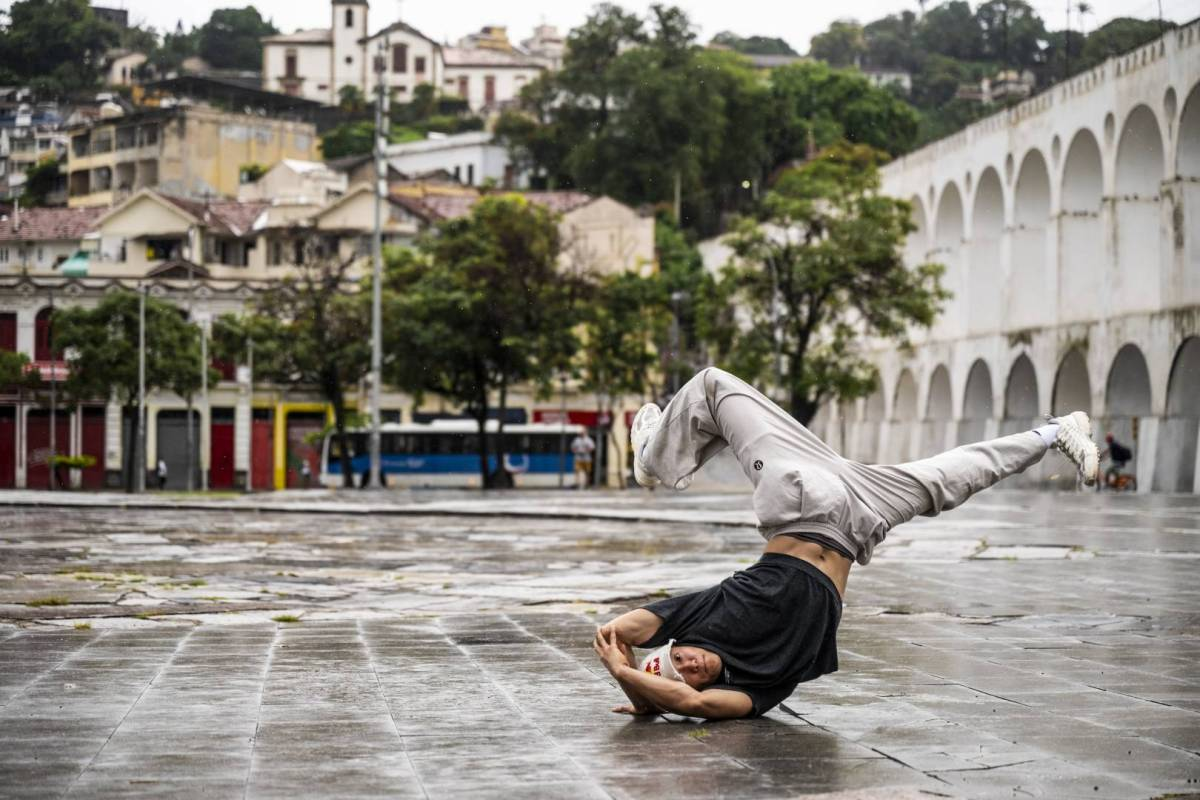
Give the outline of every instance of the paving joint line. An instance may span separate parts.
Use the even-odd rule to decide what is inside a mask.
[[[85,650],[107,635],[108,631],[100,631],[56,663],[41,672],[26,683],[0,706],[0,711],[7,709],[9,705],[20,696],[24,695],[31,687],[74,659]],[[56,626],[58,631],[64,629]],[[15,633],[11,638],[15,638]]]
[[[429,798],[429,794],[423,782],[396,722],[391,701],[383,689],[375,664],[376,659],[373,650],[363,634],[361,620],[356,620],[355,624],[357,636],[366,653],[379,694],[385,705],[399,745],[406,759],[421,790],[423,797]]]
[[[256,722],[255,731],[251,743],[246,773],[243,786],[243,800],[247,797],[254,766],[254,756],[261,726],[261,716],[266,686],[269,679],[274,656],[280,633],[280,623],[276,623],[276,627],[268,647],[267,657],[263,668],[262,679],[256,712]]]
[[[191,628],[180,638],[171,654],[155,673],[142,689],[110,732],[104,742],[84,767],[75,776],[64,790],[60,797],[66,797],[84,774],[88,771],[95,762],[132,711],[162,674],[170,667],[197,628]]]

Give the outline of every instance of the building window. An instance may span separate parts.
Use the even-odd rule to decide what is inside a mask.
[[[490,105],[494,103],[496,98],[495,87],[495,76],[489,75],[484,77],[484,81],[485,85],[484,90],[484,101],[485,105]]]
[[[0,313],[0,350],[11,352],[15,352],[17,348],[17,315],[14,313]]]
[[[7,247],[3,248],[0,248],[0,263],[7,263],[9,259],[9,251]]]
[[[468,76],[460,76],[458,79],[458,93],[461,98],[468,99],[469,80]]]
[[[295,51],[288,51],[285,56],[285,78],[297,78],[297,55]]]
[[[393,46],[392,51],[392,71],[395,73],[407,73],[407,45],[403,44],[398,44]]]
[[[347,8],[345,11],[345,20],[344,25],[347,29],[353,27],[354,22],[353,13],[353,9]]]
[[[426,61],[425,57],[416,57],[414,60],[414,72],[419,75],[423,75],[426,70]]]
[[[173,259],[178,258],[181,251],[182,242],[177,239],[146,239],[146,259],[149,261],[155,261]]]
[[[475,183],[475,175],[474,164],[467,164],[467,184],[473,186]]]
[[[346,56],[345,59],[345,63],[348,65],[352,64],[353,60],[352,56]]]
[[[38,245],[36,253],[36,258],[37,262],[41,263],[44,258],[44,254],[43,247],[39,246]]]

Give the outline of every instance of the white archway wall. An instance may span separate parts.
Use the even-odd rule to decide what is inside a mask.
[[[1018,420],[1024,423],[1034,420],[1038,414],[1038,387],[1036,374],[1031,359],[1023,353],[1011,366],[1006,383],[1004,415],[1006,419]]]
[[[1122,127],[1115,159],[1115,205],[1116,261],[1111,281],[1111,301],[1114,314],[1151,310],[1159,307],[1161,300],[1160,273],[1160,249],[1162,224],[1160,195],[1164,166],[1163,143],[1158,121],[1148,105],[1139,105],[1130,112]]]
[[[1178,349],[1173,362],[1167,390],[1166,415],[1161,424],[1154,478],[1153,489],[1161,491],[1192,492],[1196,490],[1200,441],[1200,335],[1185,340]]]
[[[977,359],[971,366],[964,389],[962,418],[959,423],[957,439],[959,444],[979,441],[985,438],[988,430],[988,423],[994,416],[993,384],[989,367],[983,359]]]
[[[1058,319],[1065,322],[1083,321],[1094,317],[1095,311],[1102,303],[1102,289],[1107,269],[1104,229],[1102,214],[1104,177],[1102,156],[1096,137],[1086,128],[1080,130],[1072,140],[1065,159],[1062,188],[1062,210],[1058,220],[1059,245],[1057,249],[1059,276]]]
[[[905,242],[904,253],[905,263],[911,267],[925,262],[929,246],[928,236],[929,232],[928,223],[923,202],[920,197],[914,195],[908,200],[912,207],[912,214],[911,219],[916,228],[913,232],[909,234]]]
[[[1052,414],[1061,415],[1077,410],[1092,414],[1092,385],[1085,357],[1079,349],[1073,347],[1061,360],[1056,374],[1052,402]]]
[[[972,224],[968,247],[969,254],[966,287],[968,313],[966,321],[968,332],[977,334],[999,330],[1002,322],[1004,289],[1004,252],[1005,202],[1002,186],[996,169],[989,167],[981,174],[977,184],[972,210]]]
[[[907,369],[902,370],[897,381],[890,420],[884,460],[885,463],[901,463],[913,459],[913,432],[917,423],[917,408],[918,398],[916,381],[911,370]]]
[[[1011,327],[1026,328],[1052,323],[1056,301],[1057,282],[1050,262],[1050,240],[1047,233],[1050,209],[1050,184],[1048,168],[1041,152],[1035,148],[1026,153],[1020,164],[1014,195],[1009,291],[1006,319]]]
[[[1179,178],[1174,187],[1179,198],[1172,222],[1172,236],[1176,235],[1175,227],[1183,238],[1182,252],[1178,253],[1177,269],[1179,274],[1178,299],[1183,302],[1200,303],[1200,83],[1195,83],[1183,103],[1177,134],[1176,173]]]
[[[941,284],[953,295],[945,304],[931,332],[933,339],[943,338],[960,329],[964,289],[962,257],[964,233],[964,207],[962,197],[957,185],[952,180],[943,187],[938,201],[934,231],[934,246],[929,259],[945,266]]]
[[[1106,413],[1096,433],[1097,439],[1111,433],[1116,439],[1132,449],[1136,465],[1135,472],[1142,473],[1141,465],[1144,460],[1143,448],[1147,441],[1143,427],[1152,410],[1152,403],[1149,370],[1141,350],[1135,344],[1126,344],[1119,349],[1112,361],[1105,383],[1105,399]]]
[[[920,431],[916,457],[926,457],[948,449],[948,433],[954,426],[952,386],[948,369],[944,364],[938,364],[930,376],[924,417],[920,424]]]

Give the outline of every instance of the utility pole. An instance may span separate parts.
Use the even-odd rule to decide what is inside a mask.
[[[57,362],[55,358],[53,316],[54,318],[54,297],[53,286],[49,292],[49,302],[50,313],[47,320],[47,337],[49,346],[51,379],[50,406],[49,447],[50,452],[48,464],[49,470],[49,490],[53,491],[55,487],[57,466],[55,462],[57,454],[56,424],[57,408]]]
[[[145,394],[145,373],[146,369],[145,338],[145,287],[140,281],[138,285],[139,303],[138,361],[138,417],[136,425],[135,486],[137,493],[144,493],[146,488],[146,446],[145,425],[146,421]]]
[[[211,410],[208,392],[208,354],[207,349],[208,327],[208,319],[201,326],[201,378],[202,386],[201,390],[203,411],[202,410],[203,419],[207,421],[206,427],[211,431]],[[209,487],[209,470],[201,469],[201,490],[206,493]],[[204,437],[202,436],[202,447]]]
[[[388,90],[385,84],[388,38],[383,38],[374,62],[376,81],[375,126],[375,165],[376,181],[372,262],[372,342],[371,365],[371,413],[369,489],[381,489],[381,395],[382,369],[381,294],[382,272],[382,213],[387,191]]]
[[[253,373],[254,357],[253,338],[248,338],[247,343],[248,398],[249,411],[248,438],[248,459],[246,479],[246,492],[253,492],[254,443]]]
[[[564,488],[566,455],[566,441],[565,436],[568,419],[566,393],[567,379],[567,374],[564,370],[560,375],[560,399],[561,403],[559,449],[560,463],[558,482],[559,489]]]
[[[186,488],[190,493],[194,488],[194,470],[195,448],[193,424],[193,399],[190,393],[186,403]],[[188,258],[187,265],[187,316],[189,323],[193,322],[193,261]]]

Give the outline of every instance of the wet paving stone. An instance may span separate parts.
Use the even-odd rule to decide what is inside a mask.
[[[1194,497],[1053,495],[998,491],[936,519],[918,520],[891,533],[870,566],[852,571],[840,633],[840,671],[807,685],[762,719],[714,723],[668,716],[637,720],[609,712],[622,696],[590,651],[595,624],[653,597],[702,588],[755,560],[759,549],[746,495],[734,493],[399,493],[366,497],[304,492],[230,502],[122,509],[84,495],[76,507],[28,507],[14,492],[0,529],[0,797],[276,797],[789,798],[827,795],[839,798],[1149,798],[1200,792],[1200,500]]]

